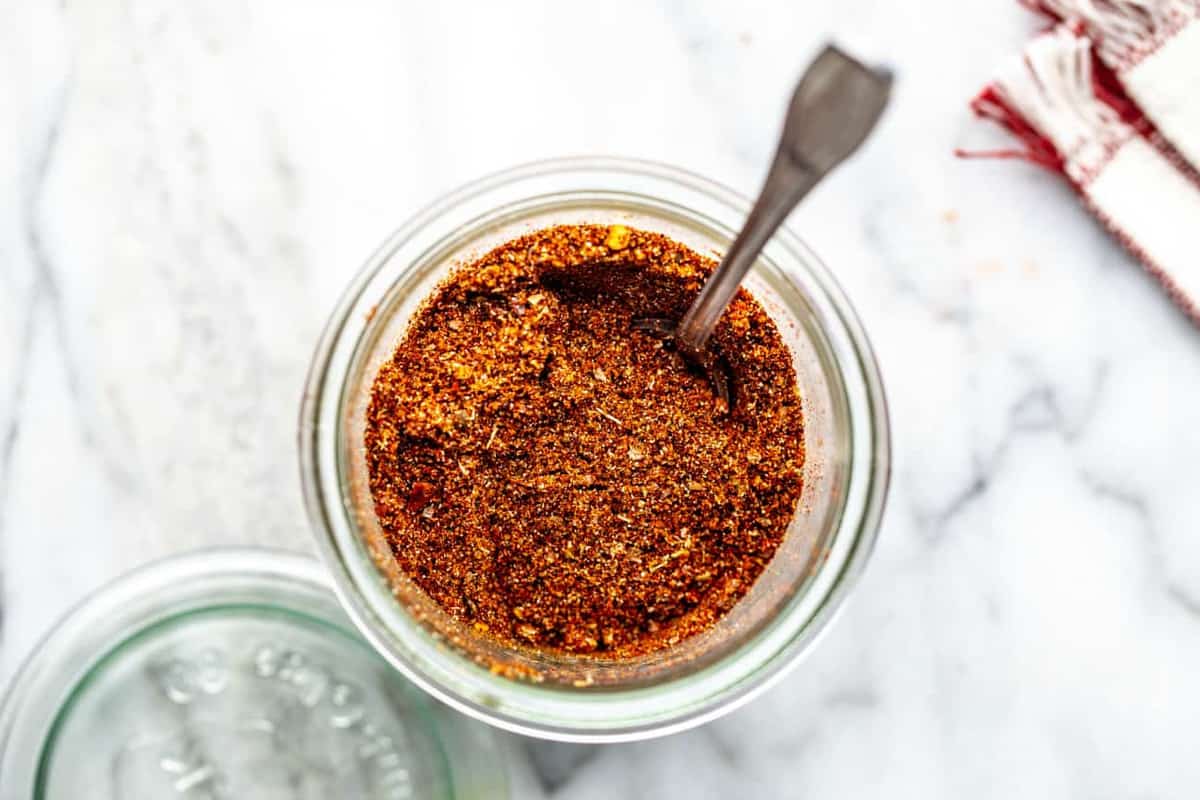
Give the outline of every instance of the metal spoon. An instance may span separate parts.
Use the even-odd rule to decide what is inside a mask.
[[[659,318],[634,319],[633,328],[673,341],[682,354],[705,371],[725,408],[731,411],[733,400],[728,368],[717,355],[705,347],[723,312],[735,296],[740,283],[772,235],[798,203],[834,168],[856,151],[874,127],[887,103],[893,78],[889,71],[870,69],[832,45],[827,45],[801,78],[791,100],[775,156],[763,186],[740,233],[679,323]]]

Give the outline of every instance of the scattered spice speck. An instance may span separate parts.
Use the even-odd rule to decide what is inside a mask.
[[[607,237],[605,241],[605,245],[609,250],[619,251],[624,249],[628,246],[630,239],[630,229],[622,225],[614,225],[609,228]]]

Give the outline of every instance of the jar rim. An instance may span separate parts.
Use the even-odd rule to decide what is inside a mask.
[[[854,435],[861,437],[867,464],[861,464],[855,488],[860,498],[847,555],[820,605],[791,640],[784,642],[769,660],[726,688],[719,698],[646,723],[574,724],[532,718],[503,708],[504,695],[540,690],[501,677],[490,683],[482,702],[435,674],[427,661],[419,664],[411,653],[400,652],[363,586],[371,577],[345,555],[334,527],[349,510],[341,506],[339,465],[323,448],[332,434],[329,423],[341,413],[339,359],[345,360],[356,313],[361,312],[365,292],[389,264],[393,255],[413,236],[457,210],[495,194],[550,179],[575,179],[580,190],[598,176],[631,176],[657,184],[660,189],[708,198],[727,212],[744,216],[750,202],[736,192],[697,174],[658,162],[612,157],[571,157],[537,161],[496,172],[460,187],[429,204],[397,229],[373,254],[345,288],[319,340],[306,383],[300,413],[299,439],[302,482],[311,525],[342,605],[368,641],[411,681],[460,712],[505,729],[530,736],[566,741],[626,741],[657,736],[689,728],[733,710],[774,684],[808,652],[842,605],[847,593],[865,566],[876,540],[890,475],[890,428],[882,381],[870,344],[855,312],[830,272],[801,240],[785,227],[773,239],[790,249],[808,281],[804,289],[817,289],[828,298],[831,318],[820,321],[823,331],[834,325],[846,351],[836,366],[852,369],[861,400]],[[784,277],[798,287],[797,276],[786,270]]]

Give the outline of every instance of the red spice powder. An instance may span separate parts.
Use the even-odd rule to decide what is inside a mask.
[[[615,658],[631,658],[670,646],[715,624],[748,590],[774,554],[795,512],[802,491],[803,416],[791,355],[773,322],[752,295],[742,290],[722,319],[711,343],[728,362],[737,398],[732,409],[721,408],[709,383],[665,343],[630,329],[632,318],[681,316],[716,263],[663,235],[616,226],[556,226],[520,237],[453,271],[417,312],[391,360],[380,369],[373,384],[365,436],[371,490],[378,519],[401,569],[445,611],[506,645]]]

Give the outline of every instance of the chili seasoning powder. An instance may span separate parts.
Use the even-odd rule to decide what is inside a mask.
[[[364,438],[375,512],[400,568],[446,612],[506,645],[614,658],[642,656],[710,628],[745,594],[773,556],[795,513],[802,489],[804,418],[791,354],[770,316],[745,289],[726,311],[710,343],[727,360],[737,396],[732,410],[721,408],[707,380],[660,340],[631,330],[631,320],[645,316],[679,318],[716,263],[663,235],[617,226],[573,225],[545,228],[505,243],[472,263],[456,267],[416,312],[396,350],[374,379]]]

